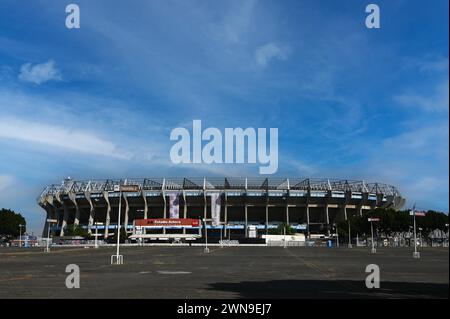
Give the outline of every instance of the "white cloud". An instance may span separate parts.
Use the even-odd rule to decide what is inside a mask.
[[[31,63],[27,63],[21,66],[19,77],[19,79],[23,81],[35,83],[35,84],[39,85],[45,82],[52,81],[60,81],[62,78],[59,70],[57,69],[53,60],[47,61],[49,62],[38,64],[32,65]]]
[[[77,152],[87,153],[125,159],[130,158],[130,154],[125,153],[118,150],[115,144],[92,133],[85,132],[80,128],[69,128],[56,126],[42,123],[26,121],[19,119],[10,117],[0,119],[0,138],[21,140],[26,142],[42,144],[53,147],[58,147]]]
[[[287,47],[278,45],[279,44],[272,43],[268,43],[258,48],[255,52],[255,59],[258,65],[264,67],[273,59],[285,60],[287,57],[289,53],[289,49]]]
[[[435,87],[433,91],[428,94],[422,94],[413,92],[409,92],[395,96],[394,100],[402,105],[410,107],[417,107],[422,109],[426,111],[435,112],[448,112],[449,108],[449,84],[448,79],[441,82]]]

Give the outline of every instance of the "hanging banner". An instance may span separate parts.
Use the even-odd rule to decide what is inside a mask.
[[[170,218],[179,218],[179,193],[173,193],[169,194],[169,202],[170,206],[169,211]]]
[[[220,217],[221,201],[220,194],[218,193],[212,193],[210,194],[211,198],[211,214],[212,224],[213,226],[217,226],[220,225]]]

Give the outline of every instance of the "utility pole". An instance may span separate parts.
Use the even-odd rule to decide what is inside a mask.
[[[21,230],[22,232],[22,227],[24,227],[24,225],[20,224],[19,225],[19,248],[23,247],[22,246],[22,234]]]
[[[376,253],[376,249],[374,243],[374,239],[373,226],[373,222],[375,221],[377,222],[381,220],[378,218],[368,218],[368,220],[371,224],[371,232],[372,242],[372,246],[371,253],[374,254]]]
[[[203,219],[204,223],[205,233],[205,244],[204,253],[209,253],[208,242],[207,229],[207,225],[206,223],[207,219]]]
[[[348,219],[348,238],[349,236],[348,240],[349,240],[348,244],[348,248],[352,248],[351,237],[351,230],[350,219]]]
[[[412,210],[413,219],[414,237],[414,247],[413,258],[419,259],[420,257],[420,252],[417,251],[417,242],[416,225],[416,220],[415,203]]]
[[[50,243],[50,232],[51,224],[53,223],[57,223],[57,220],[55,219],[48,219],[46,220],[48,224],[47,228],[48,226],[48,232],[47,236],[46,249],[45,247],[44,252],[50,252],[49,241]]]

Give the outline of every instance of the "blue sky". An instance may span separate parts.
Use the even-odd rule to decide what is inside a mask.
[[[69,30],[65,26],[67,1],[26,1],[1,0],[0,5],[0,206],[22,212],[27,218],[30,231],[41,232],[44,216],[35,199],[46,184],[59,183],[66,175],[79,179],[124,177],[257,175],[259,165],[217,164],[173,165],[170,160],[170,131],[177,126],[190,128],[193,119],[200,119],[205,127],[275,127],[279,129],[279,176],[346,178],[390,183],[397,186],[407,199],[407,204],[448,212],[449,159],[448,24],[448,1],[371,1],[381,8],[381,29],[365,28],[365,8],[369,1],[277,1],[273,0],[189,1],[74,1],[81,9],[81,28]]]

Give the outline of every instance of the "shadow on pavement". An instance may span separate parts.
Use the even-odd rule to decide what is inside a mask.
[[[449,298],[449,284],[423,283],[391,282],[381,282],[379,289],[367,289],[364,281],[338,280],[274,280],[272,281],[246,281],[235,283],[214,283],[209,285],[211,290],[217,290],[238,293],[240,298],[312,298],[316,299],[339,298],[440,298]]]

